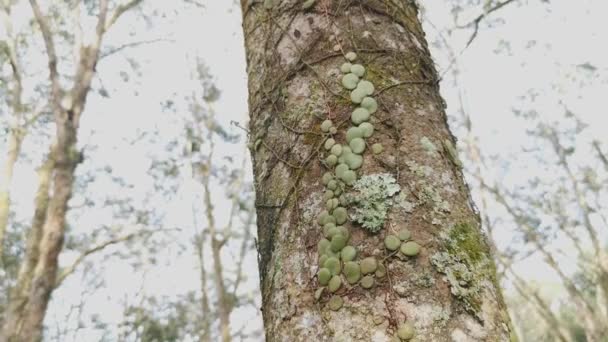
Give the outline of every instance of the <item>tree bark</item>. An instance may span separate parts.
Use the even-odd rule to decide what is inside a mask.
[[[274,0],[259,2],[241,0],[249,81],[250,139],[256,190],[259,265],[263,303],[262,307],[267,341],[399,341],[397,330],[409,323],[414,328],[416,341],[507,341],[515,339],[496,279],[495,266],[461,171],[439,92],[437,75],[429,53],[414,2],[387,0],[353,1],[321,0],[314,1]],[[333,293],[318,284],[319,256],[317,244],[327,232],[317,222],[321,212],[332,205],[322,199],[327,190],[322,179],[327,172],[336,178],[325,144],[330,137],[338,144],[347,145],[345,133],[352,126],[351,114],[357,105],[351,102],[350,91],[343,88],[341,69],[350,51],[358,55],[354,61],[365,68],[364,79],[373,83],[378,108],[369,121],[374,127],[373,135],[367,138],[362,167],[356,170],[356,188],[338,183],[337,189],[343,189],[348,219],[344,225],[357,252],[356,263],[373,256],[386,272],[376,272],[373,287],[365,290],[360,283],[350,284],[341,276],[342,286]],[[423,247],[416,257],[386,250],[384,240],[388,234],[396,234],[405,228],[411,232],[411,239]],[[378,189],[395,188],[399,189],[379,199],[364,196]],[[372,233],[361,226],[368,219],[380,220],[380,231]],[[330,119],[337,132],[324,133],[319,124]],[[344,302],[335,312],[330,302],[335,296]],[[372,152],[371,144],[381,144],[384,150],[377,155]],[[384,218],[381,208],[388,208]]]

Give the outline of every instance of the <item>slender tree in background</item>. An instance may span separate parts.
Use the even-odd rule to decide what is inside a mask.
[[[35,108],[24,100],[23,90],[24,74],[21,58],[22,52],[18,43],[19,38],[14,30],[11,17],[12,5],[9,1],[0,5],[0,16],[5,33],[5,39],[0,44],[0,50],[10,66],[12,74],[7,79],[6,109],[10,114],[7,142],[7,154],[4,162],[0,169],[0,266],[4,254],[5,236],[9,220],[10,206],[10,188],[16,163],[19,157],[24,139],[31,127],[47,109],[46,102],[42,101],[43,105],[39,105]]]
[[[249,80],[250,146],[253,158],[259,242],[258,246],[265,331],[268,341],[332,341],[408,339],[427,341],[475,340],[506,341],[514,337],[496,279],[494,263],[462,177],[461,168],[446,121],[443,102],[438,92],[437,77],[413,1],[285,1],[267,0],[263,2],[242,1]]]
[[[67,204],[71,196],[74,183],[74,172],[83,157],[76,147],[79,123],[93,79],[100,52],[103,36],[124,12],[141,2],[141,0],[135,0],[110,8],[109,0],[100,0],[94,37],[90,44],[83,43],[81,34],[76,41],[77,56],[75,61],[76,69],[69,88],[63,88],[59,66],[60,59],[56,47],[52,24],[36,0],[30,0],[31,9],[42,36],[48,60],[48,68],[50,88],[48,98],[56,127],[55,140],[49,154],[48,180],[44,181],[45,174],[41,175],[41,192],[36,210],[36,219],[40,218],[40,226],[30,228],[28,247],[20,272],[20,283],[14,287],[0,334],[0,341],[38,341],[42,338],[43,322],[49,300],[57,281],[58,257],[63,245],[66,222]],[[47,194],[52,188],[52,196]],[[46,183],[48,188],[44,189]]]

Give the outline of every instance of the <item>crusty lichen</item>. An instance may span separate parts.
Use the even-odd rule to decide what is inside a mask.
[[[394,200],[394,196],[400,191],[400,187],[395,178],[389,174],[384,173],[382,174],[374,174],[364,176],[354,183],[354,193],[349,194],[349,202],[352,206],[352,211],[351,218],[362,225],[363,227],[371,232],[377,232],[382,228],[386,219],[388,211],[392,207]]]
[[[438,150],[436,146],[428,137],[425,136],[420,139],[420,142],[422,146],[426,151],[428,155],[433,156],[437,156],[437,150]]]
[[[466,310],[474,314],[481,319],[480,311],[482,303],[482,296],[484,287],[495,282],[495,266],[493,261],[489,256],[489,251],[481,233],[476,227],[466,223],[461,223],[455,225],[441,235],[445,248],[431,256],[431,262],[439,272],[445,275],[444,280],[449,283],[452,294],[463,301]]]
[[[431,217],[429,219],[431,223],[437,225],[441,223],[446,214],[452,210],[447,199],[442,196],[442,189],[445,189],[445,183],[441,175],[436,174],[430,166],[417,164],[415,161],[407,161],[406,164],[408,165],[409,171],[419,178],[413,183],[416,185],[418,202],[414,205],[426,205],[432,208]]]

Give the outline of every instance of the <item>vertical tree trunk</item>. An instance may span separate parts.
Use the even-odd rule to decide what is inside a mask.
[[[7,228],[10,210],[10,187],[12,182],[14,167],[20,153],[22,144],[26,129],[21,122],[23,115],[22,95],[23,91],[21,66],[18,57],[17,41],[14,36],[13,29],[10,17],[10,6],[6,6],[0,13],[7,38],[5,40],[6,46],[6,50],[13,74],[13,78],[10,101],[8,101],[9,106],[13,111],[12,115],[13,122],[9,123],[8,150],[5,162],[0,173],[0,266],[4,252],[4,241]]]
[[[108,0],[100,0],[98,19],[95,31],[96,35],[93,43],[88,46],[80,46],[80,54],[72,88],[66,92],[59,83],[58,60],[53,39],[53,33],[37,1],[29,0],[35,18],[40,28],[48,58],[49,78],[51,85],[50,97],[56,129],[56,143],[51,150],[52,167],[50,171],[52,175],[52,194],[49,198],[37,248],[31,249],[36,253],[34,261],[31,255],[26,255],[25,260],[35,265],[27,280],[29,287],[25,296],[17,296],[11,299],[9,307],[14,309],[9,311],[0,333],[0,342],[36,342],[41,341],[43,333],[43,322],[52,292],[55,288],[58,268],[58,256],[62,249],[65,235],[66,214],[73,187],[75,169],[82,160],[82,155],[77,149],[77,135],[80,119],[85,107],[87,97],[95,71],[103,35],[110,26],[123,13],[139,1],[135,0],[117,7],[109,21],[107,20],[108,8]]]
[[[496,279],[494,263],[464,182],[439,93],[437,75],[427,47],[414,2],[389,0],[349,1],[325,0],[267,0],[262,3],[242,0],[249,80],[250,138],[254,169],[259,242],[258,246],[265,330],[268,341],[394,341],[413,339],[419,341],[507,341],[514,338]],[[354,130],[347,140],[346,131],[368,118],[352,114],[362,97],[357,91],[373,98],[360,104],[371,116],[373,135]],[[345,269],[349,259],[341,249],[344,237],[358,251],[353,263]],[[348,72],[363,76],[375,89],[351,76],[343,78]],[[332,278],[327,287],[324,271],[318,273],[320,264]],[[339,228],[344,208],[349,219]],[[359,166],[353,154],[363,156],[363,166]],[[366,145],[354,140],[362,134]],[[339,148],[325,150],[335,141]],[[327,248],[324,235],[333,239]],[[355,171],[356,180],[344,170]],[[334,258],[342,268],[328,261]],[[374,112],[374,99],[379,108]],[[369,275],[356,281],[369,270]],[[344,62],[363,65],[355,67]]]
[[[4,251],[4,239],[8,223],[10,204],[10,187],[12,180],[14,167],[21,149],[21,145],[22,141],[21,134],[18,130],[12,130],[8,138],[8,149],[7,158],[2,168],[0,175],[0,258],[2,258]]]
[[[42,237],[42,230],[46,217],[49,199],[49,194],[53,164],[53,160],[50,153],[48,158],[38,171],[38,187],[35,200],[35,211],[31,226],[28,232],[25,253],[25,259],[21,264],[16,285],[11,289],[9,306],[7,312],[7,317],[0,332],[0,341],[4,341],[8,340],[17,334],[22,324],[22,319],[23,309],[27,301],[34,270],[39,256],[39,244]]]
[[[208,135],[208,139],[210,143],[210,152],[208,156],[208,163],[202,172],[202,181],[204,189],[204,202],[211,244],[213,263],[214,279],[217,296],[217,306],[220,323],[220,333],[222,342],[231,342],[230,319],[231,308],[227,298],[226,286],[224,280],[222,261],[221,254],[222,242],[218,239],[217,234],[214,212],[214,206],[212,201],[210,188],[209,184],[213,166],[212,161],[214,149],[214,144],[212,140],[212,132],[210,131]]]

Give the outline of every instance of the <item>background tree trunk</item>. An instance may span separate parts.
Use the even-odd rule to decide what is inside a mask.
[[[266,341],[393,341],[400,326],[407,321],[415,327],[415,341],[506,341],[514,337],[496,279],[494,263],[464,182],[439,93],[437,76],[413,2],[388,0],[354,1],[319,0],[315,1],[267,0],[262,3],[242,0],[249,81],[250,141],[253,159],[258,221],[258,247]],[[379,233],[371,234],[352,221],[356,207],[348,206],[349,219],[345,225],[351,233],[350,243],[358,249],[357,261],[373,255],[386,269],[386,277],[377,276],[371,289],[345,283],[335,294],[345,301],[338,311],[329,310],[328,301],[332,296],[326,289],[316,301],[318,261],[317,244],[324,234],[316,219],[324,208],[322,175],[332,169],[322,162],[328,154],[322,146],[329,135],[320,131],[320,122],[330,118],[339,130],[332,136],[338,143],[345,144],[345,132],[351,125],[350,115],[355,108],[341,82],[340,68],[348,51],[357,52],[356,62],[366,67],[365,79],[373,82],[379,109],[370,119],[376,131],[367,141],[363,167],[357,170],[359,180],[371,175],[388,174],[399,186],[399,193],[370,205],[391,207]],[[414,240],[423,247],[416,258],[407,258],[398,253],[388,253],[383,242],[386,234],[396,232],[408,228]],[[381,142],[385,151],[374,156],[369,145]],[[356,194],[350,186],[345,192]]]

